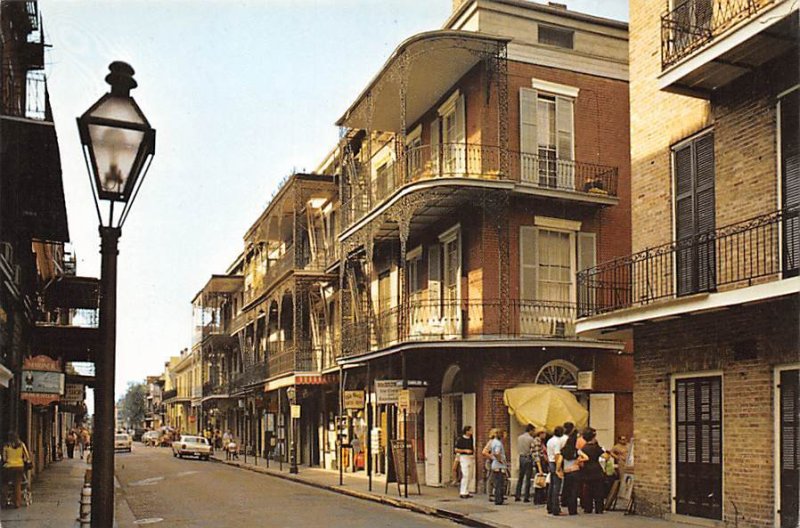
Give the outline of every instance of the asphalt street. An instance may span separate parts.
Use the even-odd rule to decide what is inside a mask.
[[[357,499],[210,461],[174,458],[169,448],[146,448],[136,442],[132,453],[117,453],[116,458],[117,477],[121,487],[117,489],[118,501],[126,502],[135,519],[135,525],[168,526],[172,528],[197,527],[221,528],[276,527],[310,527],[315,526],[364,528],[389,527],[451,527],[456,525],[448,521]]]

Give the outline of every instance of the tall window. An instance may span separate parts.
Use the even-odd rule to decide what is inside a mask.
[[[713,133],[707,133],[681,144],[674,149],[673,156],[675,179],[675,227],[677,243],[676,260],[677,294],[684,295],[714,289],[716,282],[716,261],[715,240],[709,234],[715,230],[715,166]]]
[[[465,175],[466,166],[465,100],[463,95],[457,89],[438,110],[439,117],[431,123],[431,148],[432,166],[435,173],[442,172],[438,175],[448,177]],[[441,168],[438,162],[441,155]]]
[[[574,103],[578,90],[574,88],[541,81],[534,81],[534,88],[520,88],[520,167],[522,180],[544,187],[575,190],[574,149]]]
[[[570,233],[540,229],[538,233],[538,255],[537,284],[538,300],[560,302],[566,303],[571,301],[572,279],[572,262],[571,239]]]

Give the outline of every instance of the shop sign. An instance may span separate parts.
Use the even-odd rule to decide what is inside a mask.
[[[301,417],[301,406],[298,404],[292,404],[291,407],[291,418],[296,419],[302,418]]]
[[[23,361],[23,367],[21,379],[21,398],[30,402],[35,405],[45,405],[59,401],[60,397],[64,392],[65,384],[65,377],[61,370],[61,362],[43,355],[26,358]]]
[[[65,386],[64,394],[61,399],[62,402],[67,403],[75,403],[80,402],[84,400],[84,385],[76,383],[66,383]]]
[[[375,380],[376,404],[396,404],[399,392],[400,392],[402,384],[402,380]]]
[[[593,390],[593,371],[579,371],[577,378],[577,390]]]
[[[365,408],[365,391],[361,390],[345,390],[343,396],[343,400],[344,408],[348,410],[359,410]]]

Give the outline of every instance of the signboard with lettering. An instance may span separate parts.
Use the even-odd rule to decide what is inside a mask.
[[[593,371],[579,371],[577,378],[577,390],[593,390]]]
[[[359,410],[365,408],[365,391],[361,390],[345,390],[343,396],[343,400],[344,408],[348,410]]]
[[[397,406],[398,410],[402,411],[403,409],[408,410],[410,406],[410,401],[411,399],[410,394],[410,390],[406,389],[401,389],[398,393]]]
[[[401,486],[412,485],[416,485],[418,494],[421,494],[417,470],[415,451],[412,442],[399,439],[390,441],[391,447],[392,462],[395,470],[396,480],[399,494],[402,494]],[[388,490],[389,479],[387,479],[386,488]]]
[[[290,414],[292,419],[299,419],[301,416],[301,406],[297,404],[291,404]]]
[[[84,401],[84,385],[76,383],[66,383],[63,396],[61,397],[61,401],[65,403],[76,403]]]
[[[375,380],[375,384],[376,400],[377,404],[396,404],[399,391],[401,390],[402,380]]]
[[[64,393],[65,385],[65,376],[62,370],[60,360],[56,360],[44,355],[23,358],[23,367],[21,379],[21,399],[29,401],[34,405],[46,405],[59,401],[60,397]]]

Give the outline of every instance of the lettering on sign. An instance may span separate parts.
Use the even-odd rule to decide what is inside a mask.
[[[344,408],[348,410],[359,410],[365,408],[365,391],[361,390],[348,390],[344,392],[343,398]]]
[[[396,404],[399,392],[401,390],[402,380],[375,380],[376,404]]]
[[[84,400],[84,384],[68,383],[65,386],[64,394],[61,399],[62,402],[69,403],[75,403],[80,402]]]
[[[406,389],[399,390],[397,403],[398,409],[402,411],[403,409],[408,410],[410,407],[410,390]]]
[[[579,371],[577,378],[577,390],[593,390],[593,371]]]
[[[301,416],[301,406],[298,404],[292,404],[291,407],[291,418],[295,419],[299,419]]]

